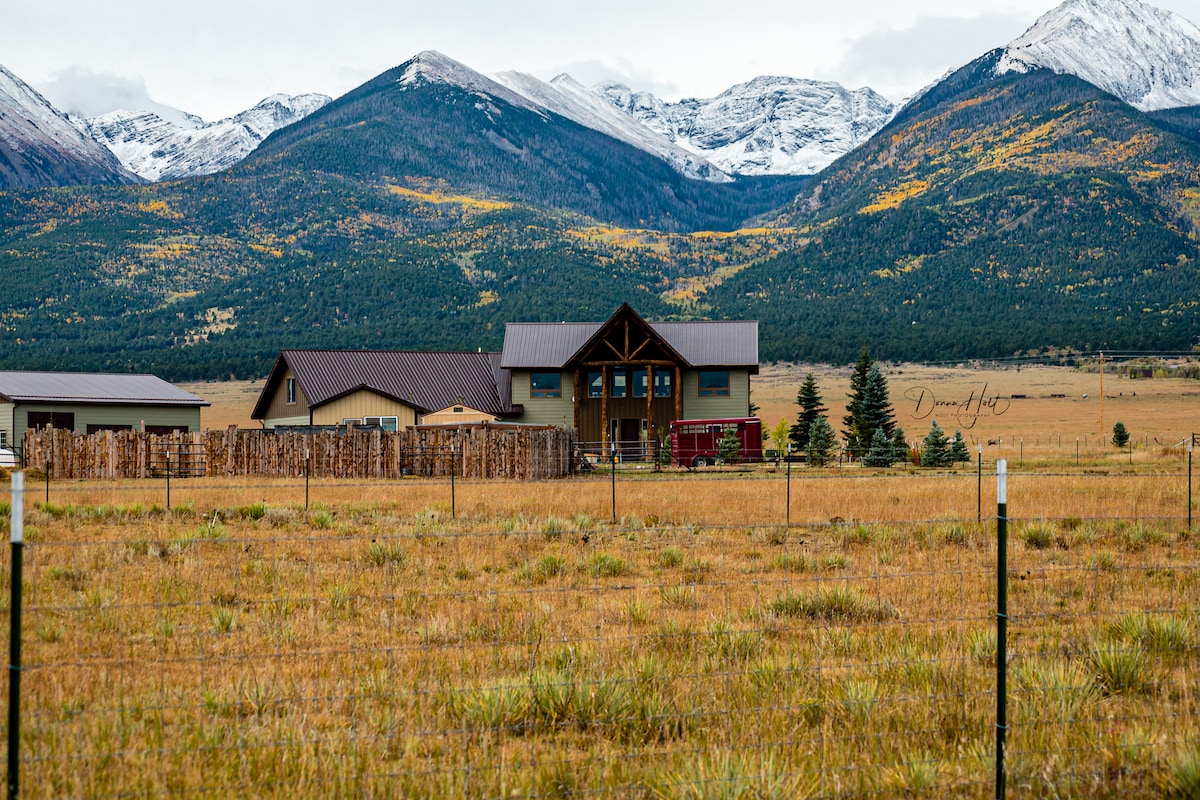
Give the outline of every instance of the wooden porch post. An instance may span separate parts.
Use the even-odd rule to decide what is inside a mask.
[[[581,370],[578,366],[574,371],[573,384],[573,419],[574,425],[577,435],[581,435],[580,424],[581,405],[582,399],[580,379]]]
[[[601,414],[602,452],[607,453],[608,439],[608,421],[607,412],[608,388],[609,384],[608,377],[608,367],[603,365],[601,370],[602,378]]]
[[[654,432],[653,419],[654,377],[654,367],[651,365],[647,365],[647,389],[646,398],[647,440],[645,443],[647,453],[653,453],[657,463],[657,456],[656,447],[657,439]]]
[[[681,368],[676,365],[674,373],[675,385],[674,389],[675,401],[675,419],[682,419],[682,385]]]

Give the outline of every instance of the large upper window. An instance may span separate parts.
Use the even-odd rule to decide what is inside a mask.
[[[611,379],[610,396],[614,398],[623,398],[627,396],[628,391],[627,374],[624,369],[614,369],[611,375]]]
[[[587,375],[587,396],[590,398],[599,398],[603,396],[603,373],[599,371],[590,371]]]
[[[703,397],[726,397],[730,395],[730,377],[729,371],[699,371],[699,387],[698,396]]]
[[[561,383],[562,379],[561,373],[553,372],[536,372],[531,374],[531,382],[530,397],[535,398],[562,398],[562,393]]]
[[[671,375],[668,370],[655,371],[654,378],[654,397],[671,397]]]
[[[296,381],[294,377],[290,377],[286,379],[287,402],[289,404],[296,404]]]
[[[643,398],[647,396],[648,388],[648,373],[647,368],[642,368],[630,369],[630,374],[632,386],[632,397]]]

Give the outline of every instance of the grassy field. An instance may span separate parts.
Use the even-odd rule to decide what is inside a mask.
[[[974,472],[797,470],[792,481],[792,527],[784,527],[786,476],[762,469],[689,475],[619,474],[615,520],[606,476],[530,484],[458,482],[452,518],[448,483],[421,479],[388,483],[313,482],[305,511],[303,482],[179,481],[167,511],[158,482],[60,483],[30,488],[27,509],[21,786],[26,797],[104,796],[635,797],[730,798],[992,796],[995,689],[996,526],[977,522]],[[1009,796],[1195,797],[1200,788],[1196,673],[1200,660],[1200,564],[1186,521],[1187,488],[1178,455],[1160,451],[1143,465],[1021,473],[1010,485]],[[994,516],[994,478],[987,476],[983,514]]]
[[[981,371],[898,367],[888,375],[899,422],[913,440],[934,420],[984,445],[984,481],[972,466],[943,470],[794,467],[791,477],[768,464],[691,473],[622,469],[614,486],[606,473],[541,483],[457,481],[415,479],[391,482],[311,481],[290,480],[196,479],[173,482],[169,509],[161,481],[66,482],[30,482],[26,503],[21,780],[24,797],[242,796],[738,798],[993,797],[996,685],[997,532],[994,461],[1009,458],[1008,796],[1051,797],[1200,797],[1200,559],[1189,521],[1187,453],[1173,445],[1198,428],[1195,381],[1105,378],[1102,427],[1097,374],[1046,368]],[[247,425],[261,382],[188,385],[212,402],[204,426]],[[805,367],[764,366],[752,393],[767,424],[795,414],[794,397]],[[842,414],[850,370],[822,368],[816,373],[835,426]],[[1119,419],[1133,435],[1131,452],[1102,445]],[[10,523],[5,490],[0,529]]]

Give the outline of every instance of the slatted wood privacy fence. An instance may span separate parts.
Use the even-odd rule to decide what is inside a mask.
[[[570,473],[577,439],[573,430],[525,426],[482,426],[417,428],[397,432],[363,431],[284,432],[236,429],[156,435],[133,431],[105,431],[89,435],[65,430],[47,429],[27,432],[24,443],[25,466],[47,472],[55,479],[104,479],[161,477],[166,474],[169,453],[172,475],[232,476],[245,475],[303,477],[308,452],[311,477],[395,479],[406,475],[433,477],[454,474],[460,477],[531,480],[561,477]]]

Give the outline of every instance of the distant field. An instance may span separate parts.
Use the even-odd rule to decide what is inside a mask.
[[[974,450],[977,442],[985,445],[985,458],[1016,456],[1023,438],[1027,453],[1053,449],[1073,453],[1077,436],[1085,453],[1111,438],[1112,426],[1119,421],[1127,427],[1135,446],[1176,445],[1187,433],[1200,432],[1200,382],[1182,379],[1132,379],[1106,374],[1101,405],[1099,375],[1069,368],[1038,366],[1007,369],[969,369],[902,365],[885,371],[898,423],[910,439],[923,438],[934,419],[951,434],[960,428]],[[797,412],[795,396],[806,372],[813,371],[835,428],[839,428],[849,388],[850,368],[778,364],[762,366],[761,374],[752,380],[752,396],[767,429],[783,418],[793,422]],[[962,408],[930,405],[934,402],[962,404]],[[989,449],[988,440],[1003,441]],[[999,398],[994,407],[988,407],[988,401]],[[1016,394],[1026,397],[1006,400]]]

